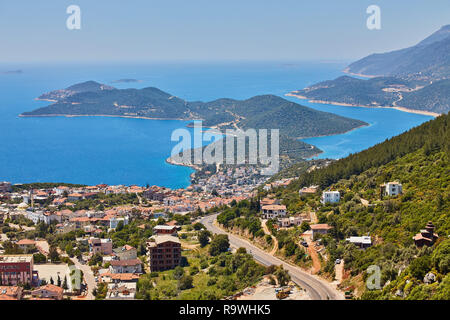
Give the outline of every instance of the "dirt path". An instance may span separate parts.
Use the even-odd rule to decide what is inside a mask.
[[[361,203],[365,206],[367,207],[369,205],[369,201],[362,198],[360,198]]]
[[[335,277],[338,284],[340,284],[341,283],[343,279],[344,269],[344,262],[345,261],[341,260],[341,263],[335,265]]]
[[[273,244],[273,248],[270,253],[271,255],[275,255],[275,254],[278,249],[278,241],[276,237],[271,234],[266,224],[267,220],[262,220],[262,228],[265,234],[270,235],[272,239]]]
[[[316,224],[318,221],[316,214],[314,211],[310,211],[310,217],[311,223],[312,223]]]
[[[312,274],[315,274],[321,269],[321,265],[320,260],[318,256],[318,254],[315,249],[314,244],[310,237],[311,236],[304,236],[305,239],[308,244],[308,246],[307,250],[311,258],[313,263]],[[301,244],[298,245],[301,246]]]

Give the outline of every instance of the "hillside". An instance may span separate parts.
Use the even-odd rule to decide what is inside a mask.
[[[450,109],[450,78],[445,80],[437,81],[430,85],[425,87],[420,90],[411,92],[404,94],[402,100],[396,102],[396,106],[410,107],[419,110],[432,111],[438,113],[447,113]]]
[[[400,107],[416,111],[430,112],[434,114],[444,114],[450,110],[449,98],[450,94],[450,82],[446,81],[450,78],[450,25],[447,25],[413,47],[380,54],[373,54],[349,65],[344,71],[351,74],[365,75],[373,78],[366,80],[345,76],[313,85],[301,90],[294,91],[290,94],[301,98],[313,99],[319,102],[340,104],[356,106],[375,107],[381,106],[390,107]]]
[[[96,81],[88,81],[73,85],[65,89],[57,90],[42,94],[42,95],[37,98],[38,100],[57,101],[62,100],[75,94],[85,92],[95,92],[105,90],[117,90],[116,88],[95,82]]]
[[[450,242],[448,238],[450,231],[450,115],[443,115],[409,131],[361,152],[331,163],[327,167],[304,173],[287,187],[276,190],[275,194],[287,207],[289,212],[301,212],[314,210],[320,223],[327,223],[333,227],[330,234],[322,237],[329,258],[322,266],[321,273],[334,275],[334,261],[339,258],[344,260],[348,276],[342,284],[342,288],[353,287],[363,299],[450,299]],[[338,190],[341,194],[341,201],[336,205],[323,205],[319,202],[320,194],[307,197],[299,197],[298,192],[299,188],[317,183],[322,189]],[[423,229],[428,221],[433,221],[439,238],[431,248],[416,248],[412,237]],[[382,276],[381,280],[382,290],[369,291],[362,283],[369,265],[376,265],[381,268]],[[390,197],[380,197],[380,183],[398,180],[403,184],[403,195]],[[344,241],[348,236],[371,235],[374,245],[368,249],[362,250]],[[430,272],[436,276],[436,280],[429,284],[424,282],[424,276]],[[361,199],[367,200],[369,205],[363,203]]]
[[[216,127],[220,129],[235,128],[248,129],[280,129],[282,152],[294,154],[305,158],[321,151],[297,139],[299,137],[307,137],[342,133],[368,124],[362,121],[343,117],[333,114],[319,111],[294,103],[273,95],[262,95],[245,100],[221,99],[209,102],[188,102],[156,88],[132,89],[115,89],[93,82],[88,82],[67,88],[62,91],[55,91],[43,96],[59,99],[54,104],[29,112],[24,112],[21,116],[85,115],[103,115],[150,118],[155,119],[174,119],[187,120],[202,119],[204,126]]]
[[[450,25],[446,25],[436,32],[416,45],[408,48],[390,52],[370,55],[349,65],[346,71],[350,73],[359,74],[370,76],[392,76],[401,77],[407,79],[425,80],[427,81],[444,79],[450,77]]]
[[[304,89],[295,91],[291,93],[292,95],[313,100],[332,103],[339,103],[356,106],[377,107],[381,106],[388,107],[403,107],[408,109],[424,111],[440,114],[447,113],[450,109],[450,80],[440,80],[424,87],[418,85],[417,81],[410,81],[393,77],[377,77],[369,79],[360,79],[347,76],[342,76],[334,80],[324,81]]]

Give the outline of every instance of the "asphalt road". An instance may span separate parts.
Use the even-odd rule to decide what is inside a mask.
[[[253,256],[255,260],[262,264],[267,266],[272,265],[283,265],[284,269],[289,271],[292,280],[307,291],[313,300],[343,300],[344,298],[343,294],[336,290],[327,282],[307,273],[300,268],[292,265],[277,258],[264,251],[247,241],[232,234],[225,232],[223,229],[219,228],[213,224],[218,214],[203,217],[200,221],[210,232],[217,234],[226,234],[228,235],[231,246],[236,248],[243,247]]]

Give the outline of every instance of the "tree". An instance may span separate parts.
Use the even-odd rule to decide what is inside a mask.
[[[194,230],[200,231],[198,230],[206,229],[204,225],[201,223],[198,222],[193,225]]]
[[[308,222],[304,221],[304,223],[303,221],[300,227],[301,232],[303,233],[311,228],[310,227],[310,226]]]
[[[435,267],[442,273],[445,274],[449,272],[450,270],[450,240],[446,240],[441,242],[433,253],[432,258],[432,262]]]
[[[184,276],[184,270],[181,266],[177,266],[177,268],[176,266],[173,272],[173,275],[174,279],[179,280]]]
[[[54,282],[54,281],[52,277],[50,277],[50,284],[52,284],[53,286]]]
[[[198,233],[198,240],[200,244],[201,247],[205,247],[209,242],[210,232],[206,231],[208,230],[203,230]]]
[[[60,260],[59,253],[58,255],[57,248],[55,246],[51,246],[49,250],[49,257],[52,263],[57,262],[61,261]]]
[[[89,261],[89,266],[94,266],[98,264],[103,262],[103,258],[101,254],[97,252],[97,253],[93,255]]]
[[[184,290],[189,289],[193,287],[193,277],[189,275],[183,275],[179,281],[179,283],[178,285],[180,290]]]
[[[226,235],[216,235],[211,242],[209,250],[209,254],[212,256],[216,256],[223,252],[227,252],[230,246],[228,236]]]
[[[245,248],[243,247],[241,247],[237,249],[236,253],[239,254],[246,254],[247,252]]]
[[[74,255],[74,251],[72,243],[68,243],[65,247],[65,250],[67,254],[71,257],[75,256]]]
[[[62,284],[60,276],[58,274],[57,281],[57,286],[61,287],[61,283]]]
[[[420,257],[413,260],[409,267],[410,273],[412,276],[419,280],[422,280],[427,272],[430,270],[431,266],[431,260],[429,256],[425,254],[425,256]]]
[[[33,254],[33,259],[34,263],[45,263],[47,260],[46,256],[41,253],[35,253],[37,254]]]
[[[291,279],[289,274],[287,270],[283,269],[283,267],[284,266],[280,265],[274,274],[276,276],[279,286],[285,286],[290,280]]]
[[[65,276],[64,279],[62,286],[63,289],[66,290],[68,289],[67,278],[67,276]]]

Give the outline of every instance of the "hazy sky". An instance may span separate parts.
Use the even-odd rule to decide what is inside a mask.
[[[353,60],[374,52],[382,52],[413,45],[446,24],[450,24],[450,0],[257,0],[128,0],[41,0],[37,1],[11,0],[0,0],[0,62],[39,61],[88,61],[204,60]],[[368,30],[366,26],[366,8],[373,3],[381,7],[381,30]],[[81,8],[81,30],[70,30],[66,29],[67,7],[74,4]]]

